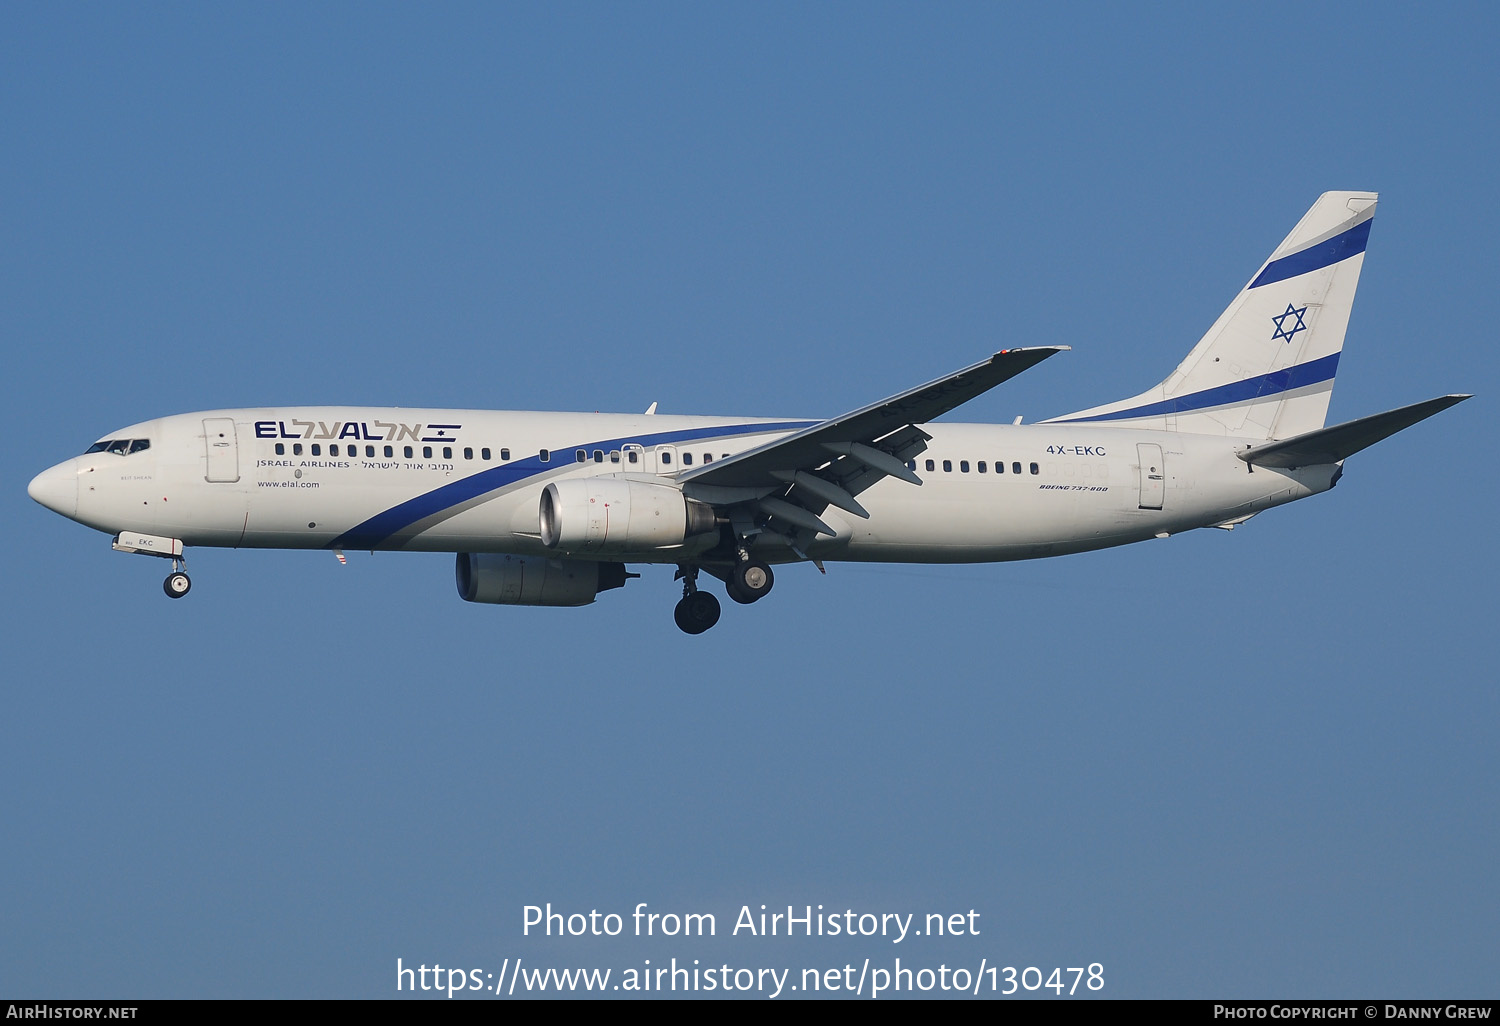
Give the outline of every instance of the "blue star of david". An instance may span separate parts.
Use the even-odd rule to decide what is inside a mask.
[[[1286,310],[1283,314],[1271,318],[1277,329],[1272,336],[1272,340],[1284,339],[1290,344],[1296,333],[1307,329],[1303,317],[1307,310],[1307,306],[1297,309],[1289,303]],[[1290,318],[1295,318],[1295,323],[1288,328],[1287,323]]]

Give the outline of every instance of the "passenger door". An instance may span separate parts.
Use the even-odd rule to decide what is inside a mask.
[[[240,480],[237,439],[234,420],[230,418],[205,418],[203,422],[205,445],[206,471],[205,477],[208,482],[234,483]]]

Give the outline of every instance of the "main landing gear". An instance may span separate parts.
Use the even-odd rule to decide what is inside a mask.
[[[189,592],[191,585],[190,577],[181,568],[180,560],[173,558],[173,572],[168,575],[164,582],[163,587],[166,595],[171,598],[181,598]]]
[[[674,618],[677,625],[684,632],[693,635],[704,633],[717,623],[721,614],[720,604],[713,594],[697,589],[698,567],[688,567],[679,572],[684,580],[684,594],[674,609]]]
[[[747,558],[736,564],[727,581],[727,592],[732,599],[741,604],[753,603],[768,594],[774,583],[774,576],[768,564]]]
[[[679,570],[678,576],[684,580],[684,592],[674,611],[674,618],[678,627],[686,633],[695,635],[705,632],[717,623],[721,614],[720,602],[711,594],[698,589],[696,582],[701,568],[685,566]],[[724,578],[728,596],[739,604],[751,604],[769,593],[774,583],[774,576],[769,565],[751,558],[742,551],[741,558]]]

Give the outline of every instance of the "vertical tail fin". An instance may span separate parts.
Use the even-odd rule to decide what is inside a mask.
[[[1138,396],[1052,419],[1051,423],[1106,422],[1185,432],[1281,439],[1323,427],[1377,199],[1375,192],[1327,192],[1319,198],[1168,379]]]

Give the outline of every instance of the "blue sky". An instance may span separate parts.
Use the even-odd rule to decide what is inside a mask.
[[[4,447],[6,743],[0,750],[0,993],[13,996],[394,997],[396,964],[638,967],[670,958],[758,966],[1104,964],[1107,996],[1494,996],[1497,936],[1493,437],[1498,19],[1490,5],[1035,6],[967,5],[12,5],[0,41],[0,284],[12,442]],[[467,606],[453,593],[451,556],[194,551],[192,596],[166,601],[159,567],[30,502],[26,480],[117,427],[167,413],[258,404],[349,404],[830,416],[1018,344],[1075,347],[960,410],[968,420],[1038,419],[1137,393],[1170,370],[1318,194],[1332,188],[1382,193],[1330,417],[1340,421],[1457,390],[1480,396],[1353,459],[1338,490],[1222,531],[1050,561],[978,567],[786,567],[773,597],[690,639],[671,626],[672,572],[660,567],[582,611]],[[741,904],[878,912],[981,912],[979,936],[906,941],[725,937]],[[523,938],[521,907],[549,902],[563,910],[714,912],[721,935],[708,940]]]

